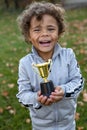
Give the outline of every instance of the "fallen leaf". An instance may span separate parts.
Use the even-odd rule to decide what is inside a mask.
[[[84,103],[82,101],[78,101],[78,105],[80,106],[84,106]]]
[[[2,84],[6,84],[6,80],[4,80],[3,79]]]
[[[62,46],[65,47],[67,46],[67,42],[62,42]]]
[[[83,92],[83,101],[86,102],[87,102],[87,91],[85,89]]]
[[[79,120],[80,118],[80,113],[77,113],[76,111],[75,116],[75,120]]]
[[[87,68],[84,68],[84,70],[87,74]]]
[[[26,120],[26,123],[28,123],[28,125],[31,121],[28,117]]]
[[[15,115],[16,114],[16,110],[14,109],[10,109],[9,112],[10,114]]]
[[[77,127],[78,130],[84,130],[84,127],[82,125],[81,127]]]
[[[0,73],[0,77],[3,77],[3,74]]]
[[[15,84],[13,83],[9,84],[8,85],[9,88],[14,88]]]
[[[8,110],[12,109],[12,106],[8,106],[4,109]]]
[[[21,107],[25,108],[25,107],[22,103],[21,105],[20,103]]]
[[[7,92],[9,91],[3,91],[2,94],[2,96],[7,97],[9,93]]]
[[[16,52],[17,50],[17,48],[13,48],[13,51]]]
[[[15,65],[12,63],[6,63],[6,67],[13,67]]]
[[[12,73],[14,73],[16,71],[12,69],[11,72]]]
[[[0,114],[2,114],[4,110],[2,110],[4,109],[0,107]]]
[[[80,54],[85,54],[85,49],[80,49]]]
[[[28,47],[26,50],[27,54],[30,50]]]

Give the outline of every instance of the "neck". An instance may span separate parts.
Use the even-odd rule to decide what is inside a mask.
[[[39,53],[39,56],[43,58],[42,59],[45,61],[48,61],[48,59],[52,59],[53,52],[49,52],[51,53]]]

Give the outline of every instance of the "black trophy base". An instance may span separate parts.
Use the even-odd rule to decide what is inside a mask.
[[[45,96],[49,97],[51,94],[51,92],[54,92],[54,86],[52,81],[51,80],[47,82],[42,83],[44,82],[40,83],[41,90],[41,94],[44,96]]]

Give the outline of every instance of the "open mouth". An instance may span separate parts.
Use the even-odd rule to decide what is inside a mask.
[[[42,45],[48,45],[52,42],[49,40],[47,41],[40,41],[39,43]]]

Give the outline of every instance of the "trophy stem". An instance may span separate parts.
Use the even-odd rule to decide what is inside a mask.
[[[49,81],[45,78],[43,78],[45,83]]]

